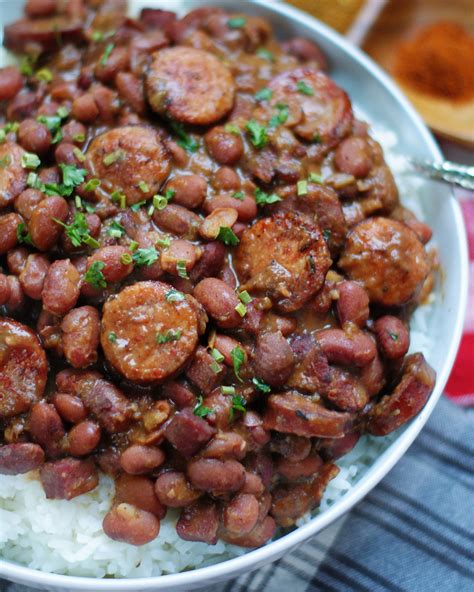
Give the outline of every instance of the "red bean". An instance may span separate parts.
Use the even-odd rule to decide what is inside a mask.
[[[192,503],[198,499],[202,495],[200,491],[192,487],[183,473],[176,471],[168,471],[159,475],[155,483],[155,493],[162,504],[169,507],[183,507]]]
[[[233,535],[230,533],[226,533],[222,538],[229,543],[248,548],[259,547],[266,543],[270,539],[272,538],[276,530],[276,524],[274,519],[267,515],[262,522],[258,523],[250,533],[239,536]]]
[[[37,205],[44,199],[45,195],[41,191],[34,189],[29,188],[25,190],[16,197],[14,204],[15,209],[28,223]]]
[[[7,276],[7,280],[9,285],[10,291],[10,295],[9,299],[6,304],[7,312],[12,313],[18,310],[22,309],[25,299],[23,291],[20,283],[18,277],[10,275],[12,276]]]
[[[56,457],[60,455],[62,450],[62,441],[65,434],[64,427],[54,405],[41,401],[32,406],[28,422],[28,428],[32,439],[44,449],[50,457]]]
[[[155,493],[153,480],[144,476],[136,476],[123,473],[115,482],[115,502],[120,503],[124,502],[151,513],[155,515],[158,519],[164,518],[166,514],[166,507],[160,502]]]
[[[0,69],[0,100],[9,100],[13,99],[23,86],[23,79],[17,67],[12,66],[8,66]]]
[[[160,210],[155,209],[153,216],[153,220],[157,226],[165,231],[170,232],[182,238],[190,240],[196,240],[198,233],[198,229],[201,223],[200,217],[196,214],[181,206],[173,204],[169,204],[164,209]]]
[[[2,306],[6,304],[10,298],[11,292],[10,287],[7,276],[5,274],[1,273],[0,274],[0,306]]]
[[[87,123],[91,123],[96,120],[99,114],[99,109],[96,103],[94,96],[90,93],[86,93],[73,101],[71,113],[73,117],[81,122]]]
[[[174,191],[173,198],[172,196],[173,202],[181,206],[192,209],[200,207],[206,197],[207,189],[207,183],[204,177],[196,174],[192,174],[190,175],[179,175],[170,180],[166,185],[166,189]]]
[[[366,323],[369,317],[369,299],[366,291],[358,283],[351,281],[342,281],[337,287],[339,298],[337,301],[337,311],[341,326],[347,322],[351,322],[362,328]]]
[[[323,352],[327,357],[329,361],[339,364],[362,367],[369,363],[374,359],[376,352],[375,344],[371,338],[365,333],[361,332],[357,332],[350,335],[339,329],[326,329],[317,332],[316,336]]]
[[[277,452],[287,460],[291,462],[298,462],[304,460],[309,454],[311,450],[311,440],[308,438],[297,436],[290,434],[281,435],[276,434],[272,439],[270,446],[272,452]]]
[[[208,200],[204,204],[204,210],[209,213],[218,208],[233,208],[238,212],[239,220],[243,222],[248,222],[254,219],[257,214],[257,205],[255,199],[246,193],[244,193],[243,199],[232,197],[232,194],[227,195],[225,194],[221,194]]]
[[[62,141],[56,148],[54,153],[55,159],[58,164],[62,164],[80,166],[81,162],[79,158],[76,155],[77,147],[72,143]]]
[[[176,530],[179,537],[185,540],[205,542],[212,545],[216,544],[218,536],[219,520],[218,508],[215,502],[208,500],[199,500],[194,503],[184,508],[178,521],[176,526]]]
[[[39,445],[25,442],[20,443],[14,443],[0,446],[0,474],[13,475],[22,474],[38,468],[44,463],[44,454],[43,450]]]
[[[247,450],[247,441],[240,435],[233,432],[219,432],[207,445],[201,452],[201,456],[205,458],[215,458],[219,459],[228,458],[233,458],[239,460],[243,459],[245,457]]]
[[[223,266],[226,254],[225,246],[219,241],[213,241],[204,245],[201,251],[201,257],[191,272],[190,277],[193,282],[198,282],[200,279],[217,275]]]
[[[216,126],[206,133],[204,138],[207,150],[214,159],[221,164],[228,165],[235,164],[242,156],[244,151],[244,147],[242,139],[240,136],[227,131],[222,126]]]
[[[82,421],[87,417],[87,412],[84,405],[79,397],[69,394],[59,393],[55,393],[52,398],[52,402],[61,416],[64,420],[74,424],[77,424]]]
[[[184,168],[187,164],[189,160],[189,156],[185,149],[180,146],[174,141],[169,140],[165,142],[166,146],[171,155],[174,162],[178,167]]]
[[[20,247],[9,250],[7,256],[7,263],[9,271],[14,275],[19,276],[25,267],[26,263],[29,253],[27,249],[23,247]]]
[[[295,360],[293,352],[290,345],[280,332],[275,333],[265,333],[258,336],[256,348],[254,355],[254,363],[256,374],[267,383],[275,387],[282,386],[287,380],[293,371]]]
[[[27,119],[22,122],[18,130],[18,141],[25,150],[37,154],[43,154],[47,152],[51,146],[52,140],[51,132],[49,130],[44,124],[40,123],[33,119]]]
[[[17,229],[22,220],[21,216],[15,213],[0,215],[0,255],[6,253],[15,247],[18,241],[17,234]]]
[[[144,97],[143,86],[142,82],[134,74],[127,72],[119,72],[115,78],[115,84],[120,96],[125,102],[129,104],[136,113],[141,114],[145,113],[146,107]]]
[[[115,47],[112,51],[104,64],[103,64],[101,59],[95,66],[94,73],[97,79],[106,83],[112,81],[120,71],[127,69],[129,62],[129,50],[124,47]]]
[[[187,273],[188,273],[192,270],[198,258],[199,248],[188,241],[179,239],[177,240],[173,240],[168,248],[162,250],[160,257],[160,264],[163,271],[176,276],[180,276],[181,270],[183,265]]]
[[[41,300],[44,283],[50,264],[48,259],[43,254],[33,254],[28,256],[24,267],[19,277],[24,293],[31,298],[35,300]]]
[[[55,261],[49,268],[44,284],[43,293],[43,305],[45,309],[54,314],[60,315],[64,315],[74,307],[79,297],[80,289],[80,275],[69,259]]]
[[[154,514],[135,507],[127,503],[121,503],[112,508],[106,515],[103,521],[103,529],[105,533],[109,538],[129,544],[137,546],[143,545],[153,540],[158,536],[160,528],[160,523]]]
[[[327,69],[327,61],[323,53],[315,43],[308,39],[300,37],[296,37],[283,44],[283,50],[303,61],[309,61],[309,60],[317,62],[320,69],[325,70]]]
[[[241,183],[240,178],[237,172],[233,169],[229,167],[223,166],[218,169],[214,175],[212,182],[213,185],[216,190],[228,191],[232,191],[236,192],[240,189]]]
[[[97,309],[91,306],[84,306],[72,310],[65,316],[61,323],[62,341],[65,356],[68,362],[75,368],[84,368],[94,363],[97,359],[97,351],[99,343],[100,327],[100,318]]]
[[[242,321],[242,317],[235,311],[240,302],[234,290],[227,284],[221,280],[214,278],[206,278],[200,282],[194,289],[194,296],[203,306],[208,314],[214,319],[218,326],[227,329],[234,328],[240,325]]]
[[[216,334],[214,344],[214,348],[218,350],[224,357],[224,363],[229,366],[233,368],[233,361],[231,353],[236,347],[240,347],[245,353],[245,351],[240,342],[233,338],[229,336],[221,334]]]
[[[337,148],[335,154],[335,163],[338,169],[344,173],[360,178],[366,177],[369,173],[373,165],[372,155],[369,144],[364,138],[356,137],[351,137],[342,141]]]
[[[125,247],[119,246],[109,246],[98,249],[88,260],[87,269],[90,269],[94,262],[99,261],[105,264],[101,271],[106,282],[116,282],[125,279],[133,270],[133,262],[129,262],[127,263],[124,256],[132,257],[130,250]]]
[[[211,492],[218,494],[229,493],[237,491],[243,486],[245,479],[245,469],[238,461],[232,460],[223,460],[199,458],[189,462],[187,471],[189,479],[192,485],[198,489]]]
[[[50,196],[41,201],[37,207],[33,211],[29,224],[29,231],[34,244],[40,251],[47,251],[53,248],[62,232],[62,227],[54,219],[65,222],[69,213],[69,208],[65,199],[58,196]]]
[[[127,473],[135,475],[150,472],[159,467],[165,461],[165,456],[162,450],[158,448],[135,444],[125,449],[120,458],[120,463],[122,467]]]
[[[95,422],[89,421],[84,421],[74,426],[68,434],[69,451],[72,456],[84,456],[93,452],[99,444],[101,437],[101,431],[99,426]]]
[[[265,488],[262,481],[260,477],[246,470],[245,476],[245,480],[244,485],[241,490],[241,493],[250,493],[256,495],[260,495],[264,492]]]
[[[87,136],[87,131],[85,126],[81,123],[75,120],[71,120],[65,125],[61,128],[63,136],[63,142],[82,145],[84,143]]]
[[[169,381],[162,386],[162,395],[167,398],[171,400],[179,408],[190,407],[195,405],[196,398],[193,392],[188,388],[186,386],[174,381]]]
[[[199,231],[202,237],[209,240],[213,240],[217,238],[222,228],[232,228],[236,222],[238,217],[238,212],[232,208],[217,208],[210,213],[202,222]]]
[[[250,533],[256,525],[259,515],[259,505],[255,496],[246,493],[236,495],[225,507],[223,513],[223,524],[227,531],[233,535],[240,536]]]
[[[409,333],[407,328],[403,321],[396,317],[391,315],[386,315],[381,317],[375,322],[374,327],[378,345],[382,353],[386,358],[393,359],[398,359],[404,356],[408,352],[410,341]]]

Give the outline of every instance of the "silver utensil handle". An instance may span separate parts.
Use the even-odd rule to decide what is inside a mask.
[[[468,166],[448,161],[439,162],[419,161],[410,159],[410,161],[413,166],[431,178],[437,180],[441,180],[470,190],[474,190],[474,166]]]

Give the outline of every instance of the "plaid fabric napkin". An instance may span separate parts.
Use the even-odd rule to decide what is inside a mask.
[[[453,405],[448,399],[442,399],[421,434],[403,458],[382,482],[346,516],[319,534],[312,540],[273,564],[229,582],[203,588],[202,592],[364,592],[472,592],[474,588],[474,518],[473,504],[474,480],[474,411]],[[28,588],[0,581],[0,591],[5,592],[34,592]]]

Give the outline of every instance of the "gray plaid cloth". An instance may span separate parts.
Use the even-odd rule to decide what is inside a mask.
[[[474,410],[461,409],[444,399],[439,403],[425,428],[404,457],[382,482],[346,516],[322,532],[310,542],[273,564],[229,582],[205,588],[206,592],[344,592],[348,591],[367,592],[474,592]],[[22,587],[0,581],[0,589],[4,592],[34,592]]]

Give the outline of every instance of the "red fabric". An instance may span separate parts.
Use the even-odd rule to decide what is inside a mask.
[[[446,394],[455,402],[462,405],[470,406],[474,406],[474,199],[461,200],[461,205],[463,212],[467,230],[469,247],[469,257],[470,261],[469,270],[469,290],[468,303],[464,333],[458,355],[446,388]]]

